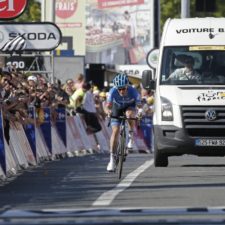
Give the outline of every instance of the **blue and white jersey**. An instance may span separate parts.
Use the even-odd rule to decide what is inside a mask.
[[[141,100],[140,95],[137,90],[138,89],[131,87],[133,86],[128,86],[127,89],[127,93],[125,96],[121,96],[118,91],[116,87],[112,87],[109,92],[108,99],[107,97],[107,102],[108,104],[115,105],[119,108],[135,107],[137,105],[141,104]]]

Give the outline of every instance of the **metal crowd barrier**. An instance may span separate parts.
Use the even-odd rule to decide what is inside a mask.
[[[56,109],[52,112],[48,107],[37,110],[33,107],[29,107],[29,117],[34,122],[24,125],[23,125],[18,122],[14,122],[10,121],[9,137],[11,138],[7,142],[4,133],[2,112],[0,112],[0,180],[4,181],[9,177],[16,175],[21,170],[25,170],[31,167],[36,167],[42,162],[67,157],[81,156],[81,155],[97,153],[109,153],[109,141],[111,133],[111,128],[107,126],[107,121],[99,120],[103,130],[93,134],[88,134],[86,131],[86,125],[82,116],[78,114],[74,116],[67,116],[65,108],[60,108]],[[135,129],[135,142],[134,151],[145,150],[149,153],[149,148],[144,140],[143,134],[139,131]],[[52,119],[53,112],[56,116]]]

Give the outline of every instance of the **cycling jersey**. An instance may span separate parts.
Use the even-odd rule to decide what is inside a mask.
[[[127,93],[125,96],[121,96],[118,91],[116,87],[112,87],[109,92],[109,94],[107,99],[107,103],[122,109],[123,108],[134,107],[139,104],[141,104],[141,100],[140,95],[136,89],[131,86],[128,86],[127,89]]]

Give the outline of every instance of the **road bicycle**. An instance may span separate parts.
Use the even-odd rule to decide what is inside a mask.
[[[120,179],[121,179],[123,168],[123,163],[126,159],[126,149],[127,151],[126,142],[127,137],[126,126],[126,121],[131,120],[133,120],[140,121],[141,117],[129,118],[125,116],[127,115],[123,114],[122,116],[114,116],[110,115],[109,117],[109,121],[108,126],[110,125],[111,118],[115,118],[121,120],[119,137],[118,140],[116,149],[115,160],[115,166],[116,164],[115,172],[117,172],[119,180]],[[138,128],[139,126],[139,121],[138,123]]]

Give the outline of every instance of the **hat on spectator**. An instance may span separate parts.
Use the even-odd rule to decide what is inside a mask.
[[[155,97],[151,96],[146,99],[147,103],[147,104],[152,105],[154,102],[154,98]]]
[[[29,76],[27,80],[30,81],[35,81],[33,82],[37,83],[37,77],[33,75],[32,75],[30,76]]]
[[[95,96],[98,96],[100,92],[98,89],[96,90],[94,90],[93,93]]]
[[[106,92],[102,91],[103,92],[100,92],[99,96],[105,98],[106,96]]]

